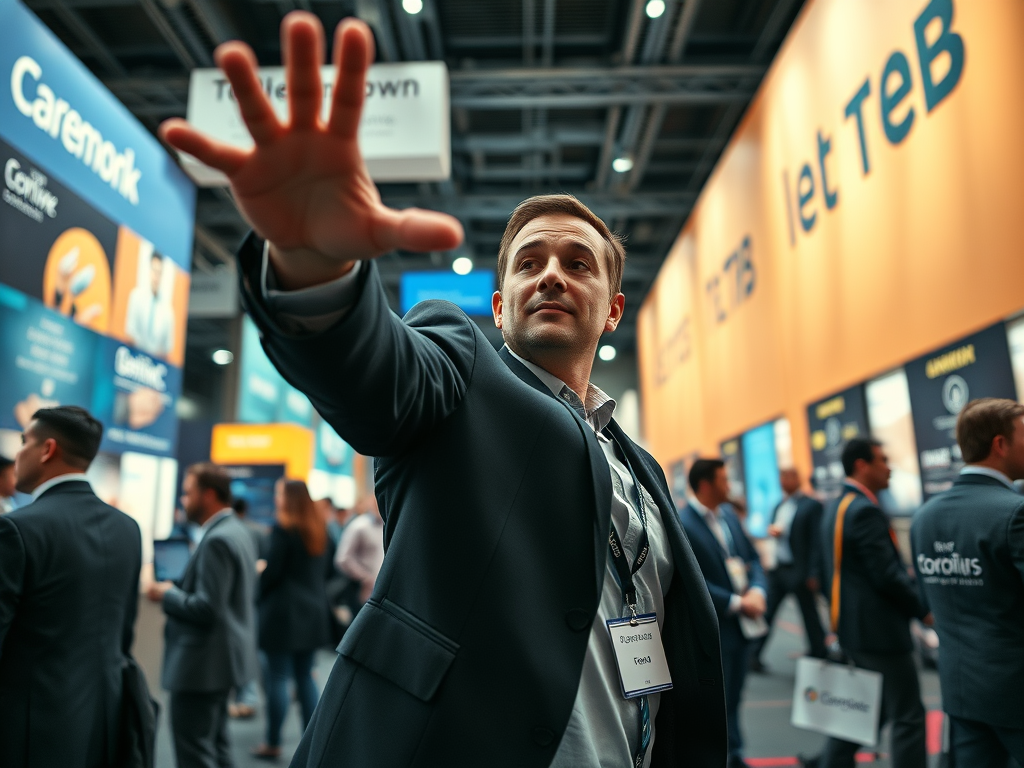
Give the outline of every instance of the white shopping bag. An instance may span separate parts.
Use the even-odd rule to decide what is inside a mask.
[[[882,674],[875,672],[812,658],[801,658],[797,662],[791,722],[794,726],[811,730],[867,746],[876,746],[878,739],[878,729],[882,690]]]

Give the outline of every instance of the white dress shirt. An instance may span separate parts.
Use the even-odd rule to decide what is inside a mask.
[[[967,465],[961,469],[960,474],[965,475],[973,474],[987,476],[998,480],[1005,485],[1011,490],[1018,492],[1012,481],[1003,473],[990,467],[975,465]]]
[[[67,474],[56,476],[42,483],[33,490],[31,496],[34,503],[44,492],[57,485],[65,482],[78,481],[82,481],[89,482],[85,473],[67,473]]]

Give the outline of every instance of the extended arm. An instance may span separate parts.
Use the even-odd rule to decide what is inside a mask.
[[[875,590],[897,605],[908,618],[923,618],[927,613],[890,537],[889,526],[883,513],[876,507],[867,507],[860,510],[853,520],[848,522],[846,541],[853,544],[857,555],[861,558],[865,572]]]
[[[22,593],[25,567],[25,554],[23,541],[16,525],[9,520],[0,517],[0,656],[2,656],[5,637],[14,619]]]
[[[163,606],[165,613],[186,622],[205,628],[210,627],[218,616],[224,614],[234,579],[234,569],[233,558],[228,544],[221,539],[215,539],[203,543],[196,566],[197,572],[194,592],[186,592],[175,585],[163,596]]]

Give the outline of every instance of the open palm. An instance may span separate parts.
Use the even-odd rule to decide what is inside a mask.
[[[366,74],[373,57],[373,37],[368,27],[358,20],[345,19],[335,33],[334,60],[338,70],[327,123],[320,119],[323,92],[319,68],[323,59],[324,35],[320,21],[310,13],[292,12],[281,22],[290,121],[282,125],[258,82],[256,57],[246,44],[234,41],[218,46],[215,59],[231,83],[241,114],[256,145],[247,151],[215,141],[179,119],[168,120],[160,127],[161,136],[172,146],[225,173],[239,208],[258,234],[270,241],[275,268],[285,288],[298,288],[328,280],[343,272],[354,261],[373,258],[395,248],[420,251],[453,249],[462,241],[462,228],[456,219],[444,214],[416,209],[398,211],[385,207],[360,155],[357,133],[365,95]]]

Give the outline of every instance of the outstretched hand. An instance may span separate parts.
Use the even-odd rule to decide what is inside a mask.
[[[163,122],[159,133],[167,143],[227,175],[238,207],[257,233],[271,243],[270,254],[280,284],[290,290],[326,282],[347,272],[355,261],[371,259],[396,248],[414,251],[449,250],[461,243],[463,232],[458,220],[445,214],[417,209],[395,210],[385,207],[360,155],[357,133],[365,97],[366,74],[373,57],[373,35],[364,23],[353,18],[342,21],[335,32],[334,59],[337,73],[327,122],[320,118],[323,90],[319,71],[324,52],[324,31],[316,15],[298,11],[286,15],[281,28],[290,119],[286,125],[280,122],[258,80],[256,56],[246,44],[236,41],[221,44],[214,54],[231,85],[243,119],[255,143],[251,149],[238,149],[210,138],[179,118]]]

